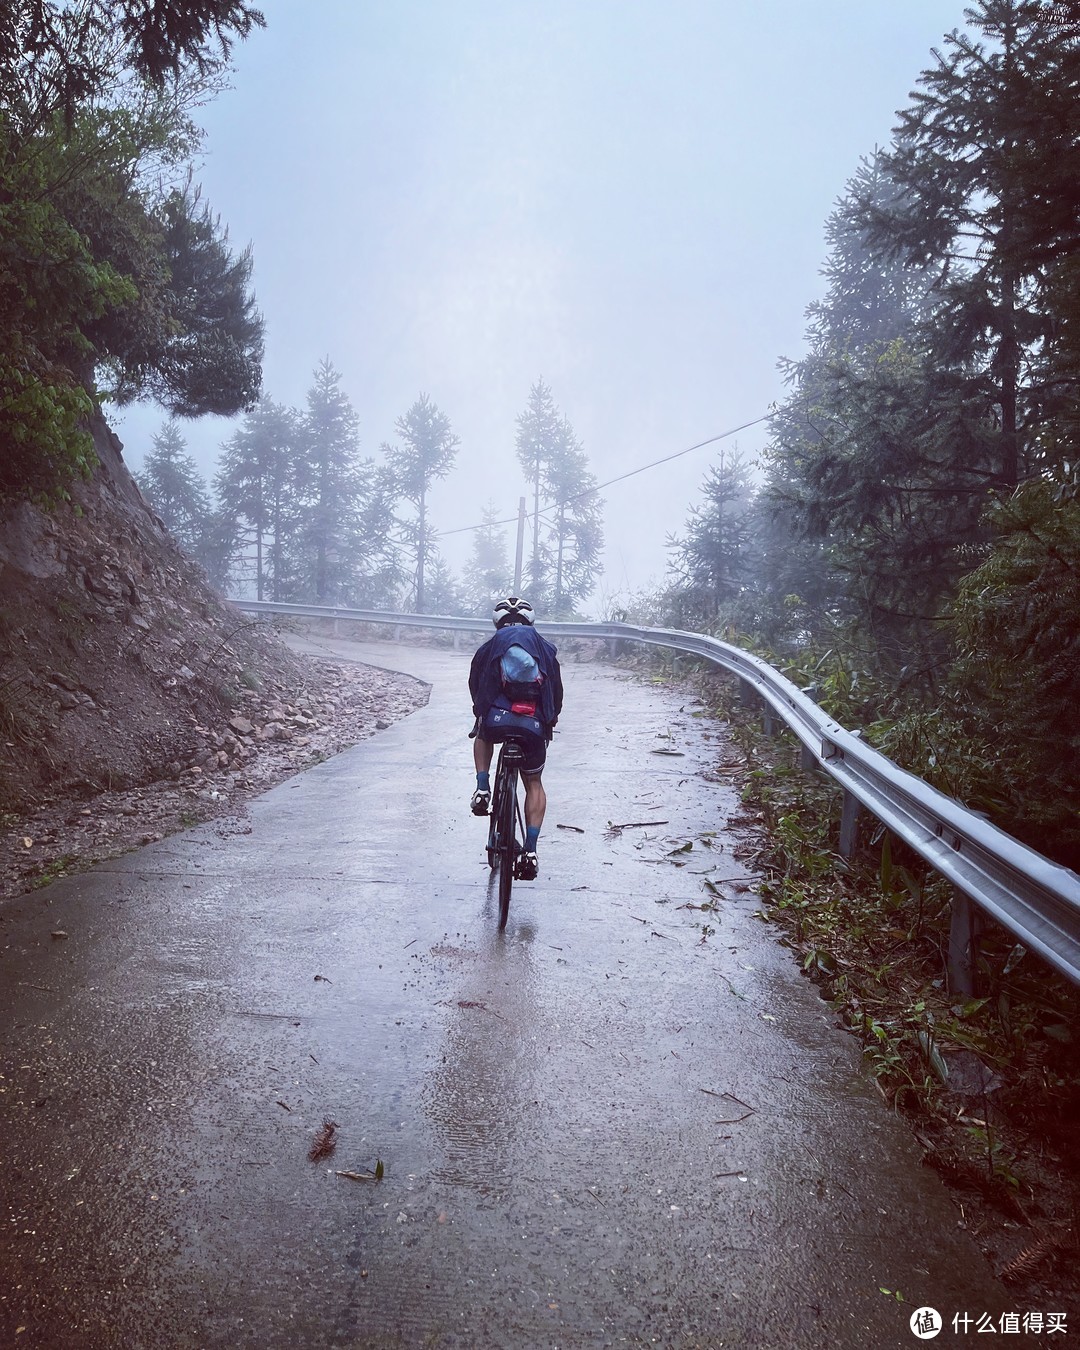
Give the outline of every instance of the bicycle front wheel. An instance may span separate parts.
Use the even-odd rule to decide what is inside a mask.
[[[500,930],[505,927],[507,921],[516,855],[515,825],[517,789],[517,770],[509,769],[502,774],[502,790],[499,797],[497,832],[498,838],[499,926]]]

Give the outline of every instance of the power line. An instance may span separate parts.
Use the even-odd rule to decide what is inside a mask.
[[[766,414],[672,454],[624,473],[568,498],[546,504],[539,509],[544,512],[550,511],[653,468],[672,461],[692,452],[725,439],[742,431],[768,420],[771,414]],[[512,517],[438,532],[440,538],[448,536],[517,522],[518,517],[516,513]]]

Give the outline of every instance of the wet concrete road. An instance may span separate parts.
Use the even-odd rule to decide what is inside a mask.
[[[733,835],[702,840],[739,810],[727,781],[702,778],[723,753],[677,696],[594,666],[567,667],[567,713],[552,751],[539,882],[515,887],[508,929],[498,935],[482,849],[485,825],[469,815],[467,656],[385,647],[362,648],[372,662],[411,671],[434,683],[427,709],[258,799],[247,822],[213,822],[0,908],[1,1115],[5,1152],[0,1260],[0,1331],[7,1346],[139,1347],[884,1347],[913,1345],[910,1312],[926,1303],[950,1317],[1007,1307],[942,1190],[861,1071],[859,1055],[755,911]],[[339,1124],[335,1155],[313,1164],[307,1150],[324,1118]],[[724,894],[716,915],[679,907],[709,898],[707,878]],[[336,1176],[380,1161],[386,1173],[378,1184]],[[609,822],[668,821],[605,838]]]

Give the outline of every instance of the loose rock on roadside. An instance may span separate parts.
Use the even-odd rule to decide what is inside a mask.
[[[163,777],[126,790],[96,792],[91,795],[58,794],[27,815],[4,818],[5,847],[0,858],[0,897],[10,897],[207,820],[221,820],[225,833],[244,831],[247,800],[282,780],[384,729],[427,703],[428,687],[407,676],[353,663],[339,665],[315,658],[295,657],[304,673],[303,684],[272,691],[243,690],[241,708],[214,727],[190,717],[184,757],[169,762]]]

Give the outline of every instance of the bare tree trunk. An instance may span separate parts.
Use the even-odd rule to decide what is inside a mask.
[[[422,493],[418,506],[418,533],[416,587],[416,613],[424,613],[424,579],[426,544],[426,501]]]
[[[555,588],[555,597],[554,616],[557,620],[562,616],[562,588],[565,524],[565,516],[564,507],[560,504],[559,515],[557,564]]]

